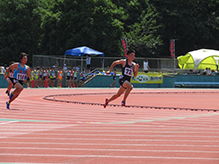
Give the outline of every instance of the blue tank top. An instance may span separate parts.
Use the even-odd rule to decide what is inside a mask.
[[[14,78],[18,80],[24,80],[26,78],[27,72],[27,68],[26,64],[24,68],[22,68],[20,62],[16,71],[15,69],[14,76]]]

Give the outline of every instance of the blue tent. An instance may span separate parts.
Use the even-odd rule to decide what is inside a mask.
[[[97,51],[85,46],[81,47],[80,47],[68,50],[65,51],[65,55],[77,56],[92,55],[102,55],[100,56],[104,57],[104,53],[102,52]]]
[[[75,49],[66,50],[64,56],[66,59],[66,55],[76,56],[80,56],[81,58],[81,68],[83,68],[83,56],[86,55],[99,55],[103,57],[104,57],[104,55],[104,53],[102,52],[97,51],[85,46],[81,46],[83,47],[73,48]],[[104,68],[104,58],[103,59],[102,67]],[[64,58],[64,62],[65,64],[65,60]]]

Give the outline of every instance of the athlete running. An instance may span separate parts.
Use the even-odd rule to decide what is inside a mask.
[[[16,99],[19,95],[23,89],[23,83],[25,83],[29,82],[30,78],[30,71],[31,71],[30,67],[26,65],[27,61],[27,54],[22,52],[20,55],[20,63],[15,63],[9,66],[9,67],[6,74],[7,76],[9,71],[10,73],[10,70],[15,70],[14,73],[14,78],[12,82],[14,86],[16,89],[11,94],[9,98],[10,100],[6,102],[6,105],[7,109],[10,109],[10,103]]]
[[[5,79],[7,80],[9,84],[7,89],[5,93],[9,96],[10,96],[10,92],[12,87],[13,87],[13,83],[12,82],[14,78],[13,73],[14,75],[14,70],[10,70],[10,72],[8,72],[7,69],[4,75]],[[14,63],[13,60],[11,63],[10,61],[10,65]],[[10,73],[9,74],[9,75],[6,74]]]
[[[108,104],[108,103],[114,100],[120,96],[125,92],[123,100],[121,105],[124,106],[125,106],[125,102],[130,92],[133,88],[133,86],[130,82],[132,74],[133,72],[135,77],[136,77],[138,72],[139,67],[140,66],[132,61],[135,59],[135,50],[128,50],[127,55],[128,55],[128,59],[124,59],[118,60],[113,62],[109,70],[108,72],[107,70],[107,74],[110,74],[111,71],[115,65],[123,64],[122,65],[122,75],[119,80],[120,86],[121,84],[119,91],[110,98],[105,100],[104,109]]]

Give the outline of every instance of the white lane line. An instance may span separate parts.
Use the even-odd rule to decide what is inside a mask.
[[[154,146],[159,147],[163,146],[168,147],[197,147],[219,148],[219,145],[202,145],[199,143],[198,145],[192,144],[185,144],[187,145],[181,144],[123,144],[107,143],[75,143],[67,142],[63,143],[57,142],[36,142],[33,141],[29,142],[0,142],[2,144],[20,144],[25,145],[23,144],[38,145],[68,145],[72,145],[91,146],[128,146],[146,147],[152,147],[150,146],[156,147]]]
[[[65,133],[73,132],[77,132],[84,133],[82,132],[103,133],[105,132],[110,133],[133,133],[138,134],[138,133],[142,134],[147,133],[153,133],[172,134],[170,133],[177,134],[188,134],[186,135],[193,134],[213,134],[218,135],[219,133],[219,129],[216,130],[218,131],[207,132],[209,131],[193,131],[189,130],[179,131],[171,130],[173,131],[163,130],[143,130],[141,131],[133,129],[127,130],[122,130],[122,129],[118,131],[119,130],[99,130],[93,129],[95,130],[88,129],[90,130],[75,129],[69,130],[55,129],[51,131],[54,132],[64,133],[62,134],[65,135],[67,134]],[[2,127],[1,130],[2,132],[19,131],[24,131],[22,132],[29,131],[40,131],[49,129],[45,127],[40,127],[36,125],[36,126],[37,127],[33,126],[29,128],[23,127],[17,127],[9,128],[8,126],[6,127]],[[73,124],[70,126],[77,126],[77,124]],[[61,127],[54,127],[53,125],[53,128],[63,128]],[[49,136],[49,133],[48,134]]]
[[[183,160],[201,160],[218,161],[219,159],[219,158],[211,158],[193,157],[171,157],[153,156],[125,156],[107,155],[71,155],[53,154],[24,154],[6,153],[0,153],[0,156],[24,156],[44,157],[63,157],[80,158],[113,158],[130,159],[166,159]]]
[[[152,133],[155,135],[162,135],[160,134],[167,136],[164,134],[170,134],[168,135],[175,134],[180,135],[180,134],[184,135],[180,137],[182,137],[186,135],[187,136],[193,135],[198,136],[205,134],[205,136],[210,136],[214,137],[219,136],[219,132],[209,132],[203,131],[201,132],[183,131],[185,132],[179,131],[167,131],[169,130],[164,131],[160,131],[156,130],[152,131],[130,131],[132,130],[128,131],[120,130],[122,131],[106,130],[108,131],[104,130],[63,130],[59,129],[57,130],[57,128],[61,128],[63,127],[54,127],[50,129],[49,128],[48,126],[47,128],[43,127],[41,128],[37,126],[35,128],[34,126],[31,128],[25,128],[21,129],[17,128],[11,129],[7,129],[7,127],[3,128],[1,126],[1,131],[0,133],[7,133],[5,134],[12,132],[27,132],[42,131],[46,131],[48,130],[52,132],[63,133],[63,136],[68,135],[70,134],[65,134],[70,132],[72,133],[74,132],[78,134],[84,134],[84,132],[96,134],[94,133],[120,133],[130,134],[134,133],[136,137],[139,134],[143,135],[143,134],[147,135],[149,132],[150,134]],[[46,133],[43,135],[51,135],[51,133]],[[76,125],[71,125],[74,126],[78,126]],[[56,128],[56,129],[52,129],[55,128]]]
[[[59,133],[61,134],[53,133],[37,132],[37,135],[48,136],[61,136],[59,135],[64,136],[64,135],[67,136],[96,136],[94,137],[98,136],[113,137],[111,136],[116,137],[128,137],[126,136],[131,137],[153,137],[170,138],[187,138],[192,136],[184,135],[180,135],[182,134],[177,135],[173,135],[159,134],[160,135],[154,134],[148,134],[140,135],[124,134],[99,134],[101,133],[93,134],[82,133],[74,134],[65,134]],[[218,139],[218,136],[211,136],[213,135],[207,136],[194,135],[191,137],[196,138],[205,138],[216,139],[214,138]],[[0,134],[10,134],[14,135],[19,134],[17,135],[21,134],[25,134],[25,131],[24,133],[20,132],[1,132]]]
[[[70,138],[53,138],[31,137],[20,137],[14,136],[16,137],[12,137],[9,139],[13,139],[18,140],[16,139],[23,140],[51,140],[49,141],[56,140],[62,140],[67,141],[65,140],[81,141],[81,140],[84,141],[121,141],[119,142],[123,141],[128,142],[126,141],[139,142],[189,142],[196,143],[198,142],[203,143],[207,142],[208,143],[218,143],[219,141],[215,140],[198,140],[184,139],[186,140],[180,139],[170,139],[172,140],[166,139],[133,139],[124,139],[126,138],[120,139],[115,139],[109,138],[105,139],[101,138]],[[11,141],[12,143],[14,142],[12,141]]]
[[[5,124],[9,125],[8,124],[19,122],[17,121],[6,121],[8,122],[4,122],[0,123],[0,125],[7,125]]]
[[[25,150],[23,149],[30,150],[49,150],[68,151],[99,151],[107,151],[128,152],[159,152],[166,152],[183,153],[207,153],[212,154],[219,153],[219,151],[205,151],[189,150],[155,150],[135,149],[101,149],[85,148],[53,148],[31,147],[0,147],[0,149],[4,149],[17,150]]]

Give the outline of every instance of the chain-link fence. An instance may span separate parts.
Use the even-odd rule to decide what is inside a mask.
[[[64,63],[69,68],[77,67],[81,68],[81,66],[86,69],[86,56],[80,57],[70,57],[66,56],[66,58],[63,57],[39,55],[33,55],[33,67],[39,67],[48,68],[53,66],[54,64],[58,68],[64,67]],[[167,58],[148,58],[149,67],[150,67],[149,71],[156,72],[175,72],[179,69],[177,59]],[[91,56],[91,68],[95,68],[99,70],[108,70],[113,61],[118,60],[123,58],[121,57],[107,57]],[[134,61],[140,65],[139,71],[143,71],[143,62],[146,58],[140,58],[136,57]],[[114,67],[118,69],[119,72],[121,70],[121,66],[116,66]]]

